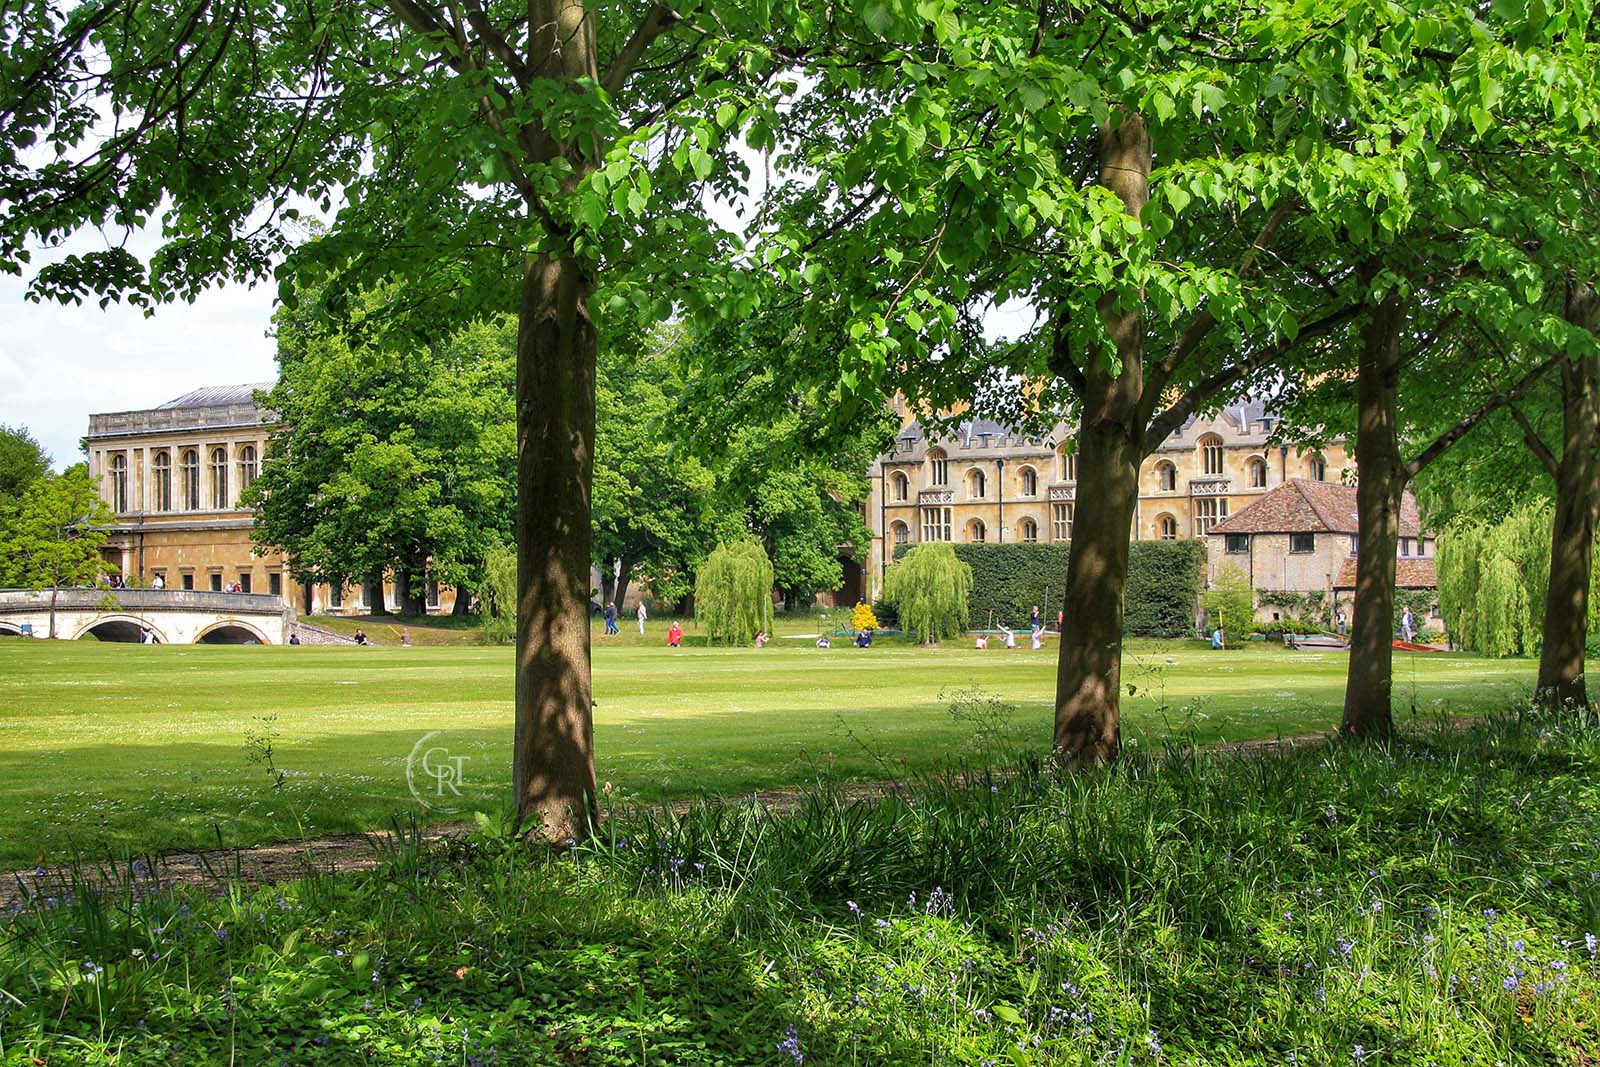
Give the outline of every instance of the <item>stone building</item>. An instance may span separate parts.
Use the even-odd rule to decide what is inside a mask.
[[[919,422],[910,418],[898,433],[893,450],[878,457],[871,468],[872,490],[865,510],[872,537],[865,584],[872,595],[880,589],[884,570],[898,546],[926,541],[991,542],[1070,542],[1077,509],[1093,505],[1077,498],[1076,462],[1070,446],[1071,426],[1062,425],[1050,439],[1023,436],[1000,424],[978,418],[965,421],[952,435],[929,439]],[[1315,480],[1341,479],[1349,463],[1342,440],[1317,453],[1270,441],[1279,420],[1259,402],[1241,401],[1215,414],[1190,418],[1140,465],[1140,492],[1131,535],[1136,539],[1205,538],[1213,527],[1274,488],[1296,478]]]
[[[224,590],[237,585],[241,591],[281,596],[297,611],[309,613],[329,611],[366,612],[366,590],[297,586],[288,578],[282,555],[260,551],[251,539],[252,515],[239,506],[240,494],[259,474],[271,428],[270,416],[254,404],[254,392],[272,387],[270,382],[198,389],[152,409],[91,415],[85,442],[90,473],[99,480],[102,497],[117,517],[104,552],[107,562],[132,583],[149,586],[157,581],[171,589]],[[427,595],[429,609],[447,609],[453,602],[453,591],[430,584]],[[393,587],[386,587],[385,597],[394,608]]]

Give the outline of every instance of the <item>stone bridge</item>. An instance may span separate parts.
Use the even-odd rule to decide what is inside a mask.
[[[54,634],[62,639],[96,638],[103,641],[140,642],[144,628],[150,628],[157,643],[286,644],[292,622],[292,612],[281,596],[176,589],[72,589],[54,590],[0,589],[0,635],[47,637],[51,634],[52,598],[54,602]]]

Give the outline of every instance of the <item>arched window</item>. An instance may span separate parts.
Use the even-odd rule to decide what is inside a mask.
[[[909,499],[909,477],[903,472],[896,471],[891,478],[892,498],[896,501],[902,502]]]
[[[1326,460],[1321,454],[1315,454],[1307,459],[1307,468],[1309,479],[1317,481],[1326,481]]]
[[[1158,489],[1163,492],[1171,492],[1177,489],[1177,470],[1175,465],[1169,461],[1163,461],[1157,465]]]
[[[1022,541],[1031,543],[1038,541],[1038,528],[1036,522],[1031,518],[1023,518],[1019,524],[1019,533]]]
[[[199,473],[198,456],[196,449],[188,449],[182,453],[180,475],[181,482],[182,506],[184,510],[198,510],[200,506]]]
[[[986,477],[983,471],[978,469],[973,469],[968,475],[968,486],[969,496],[973,499],[983,499],[986,495]]]
[[[110,468],[110,504],[114,512],[120,513],[128,511],[128,481],[127,458],[125,454],[117,454],[112,458]]]
[[[909,540],[909,528],[905,523],[897,521],[891,527],[893,542],[896,547],[902,546],[907,544]]]
[[[1219,475],[1223,473],[1224,465],[1224,450],[1222,440],[1215,435],[1208,435],[1200,439],[1198,444],[1201,452],[1202,464],[1202,470],[1205,475]]]
[[[1178,536],[1178,522],[1171,514],[1163,514],[1157,520],[1157,532],[1160,539],[1169,540],[1175,540]]]
[[[1021,473],[1021,495],[1030,497],[1037,495],[1038,487],[1038,478],[1037,473],[1032,467],[1023,467]]]
[[[239,467],[239,488],[241,492],[249,487],[258,475],[258,461],[256,449],[253,445],[245,445],[240,451],[238,463]]]
[[[1068,451],[1065,444],[1059,452],[1059,467],[1061,480],[1068,482],[1076,482],[1076,454]]]
[[[935,486],[948,486],[948,461],[944,452],[938,449],[934,449],[928,453],[929,473],[929,484]]]
[[[228,507],[228,466],[226,452],[222,447],[212,449],[210,456],[210,499],[212,509],[222,509]]]
[[[968,541],[975,543],[983,543],[986,539],[986,526],[981,520],[973,519],[968,526]]]
[[[1264,488],[1267,483],[1267,465],[1261,457],[1253,457],[1248,461],[1249,485],[1254,488]]]
[[[172,474],[170,453],[162,449],[154,455],[152,464],[153,482],[153,511],[172,511]]]

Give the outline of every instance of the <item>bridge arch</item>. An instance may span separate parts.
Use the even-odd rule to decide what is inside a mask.
[[[11,623],[4,620],[0,620],[0,637],[19,637],[23,634],[20,625]]]
[[[235,619],[225,619],[217,622],[201,631],[194,640],[194,644],[270,644],[268,638],[258,629],[252,625]]]
[[[153,633],[156,643],[163,644],[168,643],[167,637],[155,626],[147,620],[135,616],[114,613],[94,617],[84,622],[73,636],[74,639],[85,639],[92,636],[100,641],[118,643],[140,643],[142,636],[142,629],[148,627]]]

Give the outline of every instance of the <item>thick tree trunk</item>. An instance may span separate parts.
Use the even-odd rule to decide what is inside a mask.
[[[542,257],[530,261],[523,282],[518,341],[517,400],[518,450],[518,588],[516,700],[513,773],[519,823],[526,831],[558,845],[586,836],[593,821],[595,795],[588,602],[591,541],[591,486],[595,429],[596,334],[586,306],[593,284],[576,262]]]
[[[368,614],[376,616],[388,615],[384,592],[383,571],[375,572],[366,579],[365,586],[365,596],[367,603]]]
[[[1393,729],[1391,702],[1396,563],[1401,509],[1406,480],[1398,439],[1397,396],[1401,360],[1400,341],[1406,319],[1405,301],[1393,292],[1369,309],[1358,361],[1358,415],[1356,457],[1358,471],[1358,545],[1354,616],[1341,732],[1350,737],[1387,736]]]
[[[471,594],[466,586],[455,586],[455,598],[453,602],[451,614],[457,617],[463,617],[469,614]]]
[[[1140,306],[1118,307],[1115,293],[1104,294],[1097,307],[1121,363],[1114,375],[1101,359],[1092,359],[1082,373],[1083,410],[1077,442],[1077,500],[1088,506],[1075,509],[1065,595],[1066,624],[1058,655],[1054,748],[1057,758],[1072,764],[1101,764],[1116,760],[1120,749],[1120,661],[1130,534],[1138,492],[1138,466],[1143,454],[1144,333]],[[1147,201],[1153,146],[1141,117],[1124,114],[1118,127],[1103,127],[1100,136],[1100,184],[1118,195],[1130,215],[1138,217]]]
[[[607,557],[602,563],[600,578],[600,603],[603,609],[607,604],[616,603],[615,595],[617,586],[615,569],[617,562],[616,557]]]
[[[1600,363],[1590,356],[1578,361],[1562,361],[1563,446],[1555,474],[1556,496],[1542,646],[1536,691],[1540,701],[1548,707],[1586,709],[1585,658],[1588,602],[1600,485]],[[1575,324],[1593,331],[1600,325],[1600,299],[1591,285],[1574,286],[1568,291],[1566,317]]]
[[[631,582],[631,573],[634,562],[627,556],[620,557],[620,563],[616,578],[615,595],[615,602],[620,613],[622,609],[622,603],[625,598]]]
[[[396,569],[396,598],[400,613],[405,616],[419,616],[426,615],[425,584],[414,581],[411,577],[411,570],[407,564],[401,563]]]

